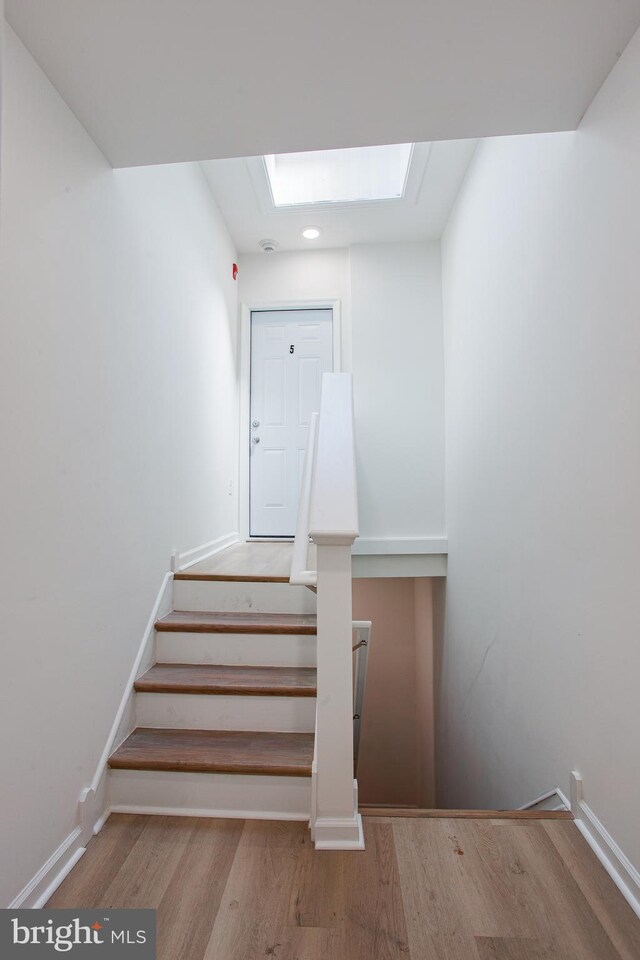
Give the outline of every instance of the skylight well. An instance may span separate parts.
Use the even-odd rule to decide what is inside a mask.
[[[404,195],[414,144],[391,145],[285,154],[265,156],[264,161],[274,207],[291,207],[315,204],[332,204],[366,202],[401,199]]]

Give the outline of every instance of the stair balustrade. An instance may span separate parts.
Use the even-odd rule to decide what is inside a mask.
[[[290,582],[317,588],[317,705],[313,770],[311,831],[317,849],[363,849],[362,820],[358,812],[357,782],[354,778],[353,632],[351,550],[358,533],[358,515],[354,428],[352,375],[344,373],[330,373],[323,376],[319,414],[312,414],[303,474]],[[310,570],[309,549],[311,541],[315,544],[317,556],[315,568]]]

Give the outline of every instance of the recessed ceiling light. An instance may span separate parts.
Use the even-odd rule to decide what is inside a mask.
[[[303,237],[308,240],[314,240],[318,238],[322,232],[321,228],[314,226],[310,226],[305,228],[301,232]]]

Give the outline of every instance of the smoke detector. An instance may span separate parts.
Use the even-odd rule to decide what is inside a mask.
[[[277,241],[270,239],[265,239],[259,240],[259,245],[264,252],[268,253],[273,252],[277,249],[278,245]]]

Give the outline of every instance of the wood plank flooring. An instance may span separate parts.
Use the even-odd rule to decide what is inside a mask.
[[[292,542],[268,542],[252,541],[239,543],[230,547],[208,559],[200,562],[177,575],[177,579],[205,579],[209,578],[222,579],[226,578],[285,582],[289,580],[293,546]],[[315,545],[310,546],[310,561],[315,564]]]
[[[497,820],[502,819],[525,820],[529,819],[540,820],[552,820],[556,819],[573,820],[573,814],[568,810],[496,810],[424,808],[395,808],[360,805],[360,813],[366,817],[435,818],[439,819],[448,817],[454,819],[482,819]]]
[[[315,852],[304,823],[113,815],[47,905],[54,908],[145,906],[158,909],[158,960],[426,960],[637,960],[640,956],[640,923],[571,821],[369,818],[365,820],[365,852]]]

